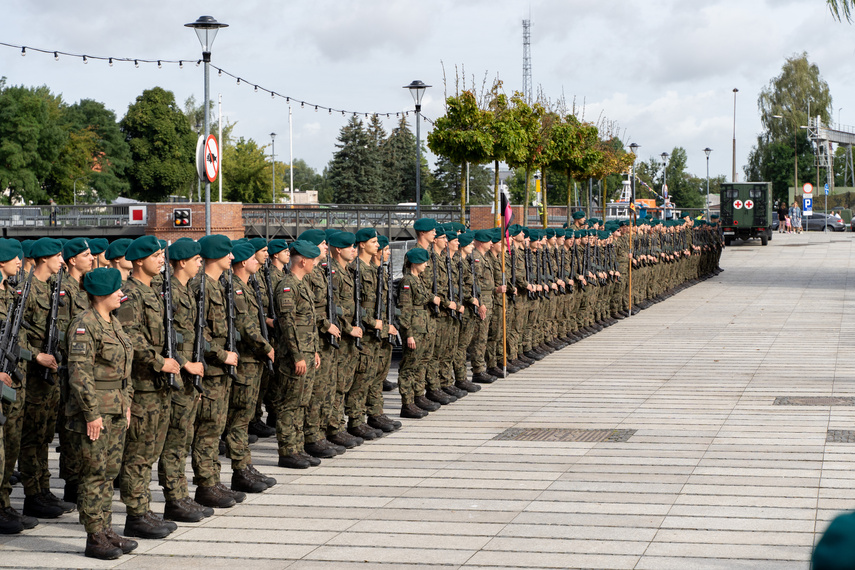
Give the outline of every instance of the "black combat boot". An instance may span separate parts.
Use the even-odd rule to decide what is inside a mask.
[[[66,482],[64,489],[63,501],[76,505],[78,501],[78,482]]]
[[[5,510],[0,510],[0,534],[17,534],[23,531],[24,527],[20,519],[14,517],[7,512]]]
[[[182,522],[193,523],[198,522],[205,518],[202,512],[195,509],[191,509],[186,503],[180,501],[167,501],[164,510],[163,518],[167,520]]]
[[[130,537],[136,537],[150,539],[161,539],[166,537],[172,532],[169,527],[165,524],[149,517],[148,513],[141,515],[127,515],[123,534]]]
[[[411,403],[402,405],[400,414],[402,418],[415,419],[421,419],[427,416],[428,412],[419,408],[415,403]]]
[[[195,495],[195,502],[205,507],[218,508],[227,508],[235,506],[236,502],[232,496],[222,494],[216,486],[198,486]]]
[[[497,379],[504,378],[505,375],[503,369],[497,366],[492,367],[488,367],[486,374],[493,376]]]
[[[480,386],[466,379],[459,381],[455,382],[455,387],[461,390],[471,393],[477,392],[481,390]]]
[[[247,468],[252,475],[254,477],[259,480],[263,483],[269,488],[271,488],[277,484],[277,480],[275,478],[267,476],[258,471],[251,463]]]
[[[401,422],[393,420],[384,414],[377,416],[369,416],[367,422],[370,427],[381,430],[386,433],[396,431],[402,427]]]
[[[430,412],[438,410],[441,408],[441,404],[430,400],[423,395],[415,396],[414,402],[417,407],[424,411]]]
[[[215,485],[223,495],[232,497],[236,503],[241,503],[246,499],[246,494],[243,492],[230,489],[223,484],[219,483]]]
[[[278,466],[281,467],[293,469],[308,469],[310,465],[309,461],[305,459],[297,453],[293,453],[285,456],[279,456],[278,462]]]
[[[341,446],[347,449],[351,449],[363,444],[364,440],[360,437],[354,437],[345,431],[341,431],[327,436],[327,440],[331,442],[332,444]]]
[[[359,424],[361,425],[348,427],[347,431],[352,435],[367,441],[378,439],[382,435],[378,435],[377,431],[366,424]]]
[[[311,456],[322,459],[335,457],[337,454],[333,448],[325,446],[321,443],[326,440],[320,440],[316,442],[305,443],[304,447],[306,452]]]
[[[109,540],[104,531],[93,534],[88,534],[84,553],[86,557],[107,560],[111,560],[119,558],[123,553],[121,548],[112,544]]]
[[[47,500],[42,493],[25,496],[23,507],[23,514],[37,518],[52,519],[60,517],[65,511],[56,504]]]
[[[10,517],[11,517],[20,521],[24,529],[31,529],[37,526],[39,522],[37,518],[31,516],[23,515],[11,506],[1,510]]]
[[[451,396],[439,389],[428,391],[425,396],[430,401],[438,403],[442,405],[447,405],[457,400],[457,397]]]
[[[486,372],[479,372],[473,374],[472,381],[481,384],[487,384],[495,382],[496,377]]]
[[[264,491],[268,488],[267,485],[253,477],[247,468],[240,470],[236,470],[232,472],[231,486],[232,490],[249,493],[260,493]]]
[[[119,535],[109,526],[104,532],[105,535],[110,543],[114,546],[120,548],[123,554],[128,554],[138,547],[138,542]]]
[[[269,426],[260,420],[255,420],[250,422],[248,428],[248,433],[251,435],[255,435],[260,438],[265,438],[273,436],[277,433],[274,427]]]

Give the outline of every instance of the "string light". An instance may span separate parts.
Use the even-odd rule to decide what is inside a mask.
[[[256,84],[254,87],[254,92],[258,92],[258,87]]]
[[[158,59],[157,64],[158,68],[161,69],[162,67],[161,61],[159,60]]]
[[[179,69],[183,69],[183,61],[179,60]]]
[[[139,68],[139,64],[138,60],[134,60],[135,67],[138,68]]]
[[[108,62],[110,67],[113,67],[113,61],[112,57],[110,57]]]
[[[22,57],[25,56],[26,56],[26,47],[22,47],[21,52]]]
[[[59,56],[57,52],[55,51],[56,52],[52,52],[54,53],[54,57],[56,61],[59,61]]]
[[[84,55],[83,58],[83,62],[84,64],[88,64],[88,60],[86,55]]]

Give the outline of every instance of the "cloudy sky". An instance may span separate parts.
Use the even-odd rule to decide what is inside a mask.
[[[444,113],[443,63],[450,93],[454,91],[455,68],[465,67],[468,84],[499,76],[508,94],[522,87],[522,19],[531,18],[533,82],[551,99],[575,100],[588,120],[606,119],[618,126],[621,139],[640,144],[644,160],[680,145],[688,151],[690,172],[705,175],[704,147],[711,146],[710,175],[731,173],[734,103],[733,88],[738,88],[736,111],[737,167],[739,174],[760,129],[756,101],[761,88],[779,73],[786,57],[806,51],[831,87],[835,120],[855,126],[855,26],[833,22],[824,0],[649,0],[632,2],[627,0],[314,0],[310,2],[191,0],[143,0],[135,3],[82,0],[0,0],[4,16],[0,24],[0,42],[102,56],[196,60],[201,50],[193,31],[182,26],[205,13],[231,25],[220,32],[213,47],[213,63],[249,82],[307,102],[349,111],[391,113],[412,110],[412,98],[402,86],[417,78],[431,85],[423,102],[423,114],[436,118]],[[120,117],[143,90],[157,85],[173,91],[181,104],[189,95],[202,99],[202,68],[127,64],[74,60],[0,47],[0,72],[9,84],[46,85],[70,103],[86,97],[102,101]],[[235,134],[269,144],[271,131],[277,132],[276,158],[288,161],[288,105],[214,73],[211,80],[212,99],[222,93],[224,116],[236,123]],[[293,107],[293,154],[320,171],[332,157],[336,137],[346,118],[298,106]],[[397,124],[394,116],[384,120],[388,132]]]

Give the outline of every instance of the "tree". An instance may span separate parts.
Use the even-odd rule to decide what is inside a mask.
[[[44,186],[50,175],[53,164],[59,157],[67,142],[67,133],[59,124],[62,103],[60,98],[51,94],[47,87],[29,88],[22,86],[6,87],[4,77],[0,82],[0,188],[8,190],[11,202],[21,198],[26,203],[47,203],[48,193]]]
[[[512,99],[512,108],[511,112],[525,134],[523,138],[524,143],[518,160],[511,158],[507,161],[509,166],[515,169],[520,167],[525,171],[524,189],[522,203],[526,204],[530,203],[530,182],[532,173],[546,164],[551,148],[551,129],[557,117],[554,113],[547,113],[543,105],[539,103],[529,106],[525,101],[520,93],[516,93]]]
[[[436,204],[461,204],[461,180],[458,166],[445,157],[439,155],[432,177],[432,183],[429,187],[432,202]],[[469,180],[467,185],[469,189],[469,204],[489,204],[493,201],[492,174],[484,165],[470,164],[469,171]]]
[[[820,116],[824,124],[830,123],[832,104],[832,99],[828,85],[823,79],[817,66],[808,61],[807,52],[787,58],[782,68],[781,74],[771,80],[758,96],[758,107],[764,131],[758,138],[756,145],[749,154],[749,163],[745,169],[746,179],[772,181],[776,199],[787,198],[789,185],[793,182],[794,161],[799,163],[799,179],[811,179],[815,171],[812,167],[814,150],[805,130],[800,127],[807,125],[808,117]],[[789,148],[789,165],[780,160],[784,147],[773,150],[765,148],[773,143]]]
[[[341,129],[336,146],[338,150],[329,164],[326,178],[332,190],[332,202],[342,204],[364,204],[377,203],[379,199],[380,179],[376,153],[371,148],[372,143],[368,133],[363,127],[363,123],[353,115],[346,125]]]
[[[566,200],[568,211],[573,202],[573,186],[571,179],[586,181],[602,171],[599,163],[603,160],[604,152],[599,148],[598,130],[595,126],[581,121],[574,115],[570,114],[553,126],[552,136],[554,143],[549,158],[549,164],[554,168],[565,173],[567,177]]]
[[[242,136],[235,144],[227,148],[223,156],[223,170],[229,174],[223,180],[223,190],[224,196],[228,201],[246,203],[265,203],[271,201],[271,165],[268,161],[263,148],[258,146],[253,139],[246,140]]]
[[[133,163],[127,171],[132,195],[144,201],[157,202],[172,194],[177,194],[188,189],[195,177],[195,159],[196,137],[190,128],[185,115],[177,106],[173,93],[162,88],[156,87],[143,92],[129,108],[120,125],[129,143]]]
[[[699,179],[692,176],[685,171],[687,162],[687,154],[685,149],[681,147],[676,147],[672,150],[665,169],[667,183],[671,200],[677,207],[692,208],[701,208],[704,203],[704,197],[700,194]],[[703,187],[705,192],[705,178]]]
[[[829,9],[834,19],[841,21],[844,19],[851,23],[855,14],[855,1],[851,0],[826,0]]]
[[[389,182],[390,203],[416,202],[416,183],[417,141],[408,124],[406,117],[402,115],[397,127],[393,129],[383,148],[383,175]],[[420,182],[423,204],[424,198],[433,186],[432,181],[433,177],[428,167],[425,152],[422,152],[420,170]]]

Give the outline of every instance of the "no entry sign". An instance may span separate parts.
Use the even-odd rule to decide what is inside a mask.
[[[210,135],[206,141],[205,146],[205,173],[209,182],[214,182],[217,177],[219,169],[219,152],[217,140],[213,135]]]

